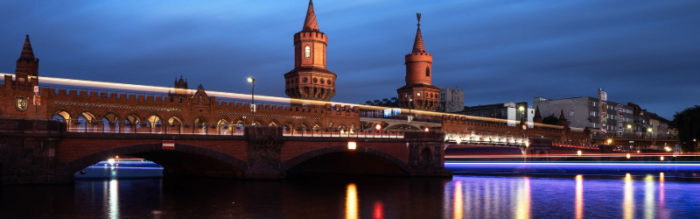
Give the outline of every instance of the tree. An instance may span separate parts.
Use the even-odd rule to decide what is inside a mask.
[[[694,151],[698,149],[698,141],[700,141],[700,106],[696,105],[696,106],[686,109],[679,113],[675,113],[673,123],[678,130],[678,136],[684,151]]]
[[[554,125],[559,125],[559,119],[553,114],[550,115],[542,119],[542,123]]]

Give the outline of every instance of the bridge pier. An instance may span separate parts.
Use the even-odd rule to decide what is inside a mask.
[[[55,154],[58,144],[61,140],[62,135],[65,130],[65,125],[59,122],[51,121],[21,120],[12,120],[2,119],[0,123],[0,139],[0,160],[3,162],[0,165],[0,177],[2,184],[31,184],[72,182],[73,178],[72,172],[67,174],[65,166],[57,162]]]
[[[247,152],[247,164],[244,177],[250,179],[280,179],[286,177],[282,169],[281,152],[283,143],[281,127],[256,127],[254,128],[245,128],[245,137],[248,143],[246,148]]]
[[[445,151],[444,142],[444,138],[445,134],[440,132],[407,132],[404,137],[407,141],[406,145],[409,149],[409,176],[424,176],[428,177],[435,176],[450,176],[453,174],[444,168],[444,155]]]

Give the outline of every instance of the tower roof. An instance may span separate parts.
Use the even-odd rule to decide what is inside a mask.
[[[413,47],[412,53],[425,53],[425,47],[423,41],[421,32],[420,25],[421,14],[419,13],[416,14],[418,22],[417,25],[417,31]]]
[[[312,0],[310,0],[309,3],[307,12],[304,24],[302,31],[319,31],[319,28],[316,19],[315,13],[313,8],[313,4]]]
[[[29,39],[29,35],[27,33],[25,40],[21,54],[19,59],[22,60],[34,60],[35,58],[31,44]]]

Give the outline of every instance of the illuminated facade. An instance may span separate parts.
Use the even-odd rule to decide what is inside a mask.
[[[420,27],[420,21],[421,15],[417,14],[418,21],[417,30],[412,52],[405,56],[406,72],[405,85],[397,90],[399,101],[399,107],[423,110],[434,111],[438,109],[440,98],[440,89],[432,84],[432,55],[426,51],[424,44]]]
[[[284,75],[286,84],[285,93],[291,98],[317,100],[329,101],[335,94],[335,88],[336,74],[327,69],[326,60],[327,35],[320,31],[317,23],[312,1],[310,0],[304,24],[302,30],[294,35],[295,56],[295,65],[294,69]]]

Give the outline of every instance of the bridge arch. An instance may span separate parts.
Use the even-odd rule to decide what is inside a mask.
[[[326,174],[330,173],[359,174],[375,175],[379,174],[384,175],[404,175],[410,173],[410,168],[407,163],[388,153],[369,147],[358,146],[356,150],[348,150],[346,145],[340,145],[321,148],[307,152],[292,158],[282,163],[282,170],[289,175],[317,174],[321,173]]]
[[[230,134],[230,132],[232,127],[230,123],[227,120],[223,118],[222,118],[220,119],[219,119],[216,125],[216,132],[221,135]]]
[[[81,157],[66,164],[67,170],[72,174],[98,162],[117,156],[131,156],[143,158],[154,162],[164,167],[164,174],[170,173],[172,174],[197,175],[238,177],[242,177],[246,166],[245,162],[227,154],[204,148],[185,144],[176,144],[174,150],[163,150],[161,144],[139,144],[100,151]]]
[[[162,121],[161,117],[156,114],[152,114],[145,120],[147,129],[148,127],[148,132],[151,133],[162,133],[162,127],[163,129]]]
[[[170,134],[179,134],[183,132],[183,121],[180,117],[176,116],[172,116],[168,118],[167,123],[167,128],[166,132]]]
[[[194,134],[207,134],[208,127],[208,123],[206,119],[204,117],[200,116],[198,117],[196,117],[193,122],[193,129],[192,129]]]
[[[70,129],[71,127],[72,129],[71,122],[71,118],[70,113],[62,109],[57,111],[56,111],[51,118],[51,120],[62,122],[66,124],[66,128]]]

